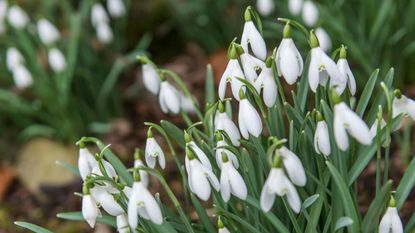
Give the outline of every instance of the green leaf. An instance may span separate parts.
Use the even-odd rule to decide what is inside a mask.
[[[207,214],[205,209],[194,195],[191,192],[191,199],[194,207],[205,230],[205,232],[212,233],[216,233],[216,231],[211,222],[208,215]]]
[[[79,221],[85,221],[80,211],[76,211],[78,212],[68,212],[58,213],[57,216],[59,218],[68,220]],[[115,217],[107,215],[102,215],[102,217],[97,217],[96,221],[100,223],[114,227],[116,227],[116,222]]]
[[[168,121],[164,120],[162,120],[161,119],[160,124],[166,133],[169,137],[169,138],[174,140],[183,148],[185,148],[184,131],[179,128],[173,124]]]
[[[356,108],[356,113],[361,117],[362,117],[365,111],[370,99],[373,95],[373,90],[377,81],[378,76],[379,72],[379,69],[376,69],[371,75],[369,79],[366,84],[361,96],[358,104]]]
[[[206,70],[205,90],[205,106],[208,106],[208,104],[213,104],[215,101],[215,88],[214,77],[212,68],[210,64],[208,64]]]
[[[337,220],[335,227],[335,231],[336,231],[342,228],[349,226],[353,224],[353,220],[349,217],[345,217],[347,216],[343,217],[342,217]]]
[[[359,218],[358,216],[358,212],[355,207],[355,205],[348,186],[338,171],[331,163],[327,161],[326,163],[329,170],[332,175],[337,188],[339,189],[340,198],[344,208],[344,210],[347,216],[348,216],[353,220],[353,224],[349,225],[348,227],[350,232],[359,232],[360,226]]]
[[[25,228],[32,231],[36,233],[54,233],[51,231],[47,230],[47,229],[36,225],[31,223],[21,221],[17,221],[13,223],[16,225]]]
[[[303,202],[302,207],[303,210],[306,209],[314,203],[318,199],[320,195],[319,194],[315,194],[309,197]]]
[[[413,158],[409,166],[405,172],[396,190],[396,191],[395,195],[397,208],[400,209],[403,205],[406,199],[407,199],[415,184],[415,158]]]
[[[56,163],[57,165],[61,166],[67,170],[68,171],[78,176],[80,176],[80,175],[79,171],[77,167],[73,165],[63,161],[57,160]]]

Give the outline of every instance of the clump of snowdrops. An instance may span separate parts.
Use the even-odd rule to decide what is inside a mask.
[[[261,20],[249,6],[245,13],[245,23],[242,37],[231,42],[228,51],[229,63],[222,77],[216,95],[211,68],[207,68],[205,106],[200,106],[177,74],[157,66],[144,56],[139,57],[142,66],[144,86],[159,99],[161,110],[168,114],[181,114],[188,128],[182,129],[164,119],[160,123],[146,122],[148,137],[144,151],[137,149],[134,155],[134,164],[125,166],[110,149],[110,145],[104,145],[100,140],[90,137],[81,138],[76,144],[80,147],[78,168],[65,165],[67,169],[81,176],[83,181],[82,198],[82,211],[57,214],[60,218],[86,221],[92,228],[98,222],[116,227],[119,232],[295,232],[369,232],[392,233],[409,232],[415,226],[415,215],[411,216],[404,231],[399,212],[414,185],[415,159],[413,159],[399,183],[389,180],[389,157],[393,134],[399,134],[403,119],[415,120],[415,102],[392,87],[394,72],[391,68],[385,77],[379,77],[376,69],[368,79],[363,90],[357,90],[353,73],[347,62],[347,46],[342,44],[330,57],[323,51],[313,30],[309,32],[298,22],[287,19],[279,19],[285,26],[280,44],[270,53],[261,35]],[[358,198],[360,194],[356,184],[361,174],[372,160],[376,160],[375,195],[365,213],[360,212]],[[179,200],[169,186],[169,177],[163,176],[165,166],[175,166],[182,180],[184,200]],[[309,42],[310,50],[304,61],[291,37],[292,30],[299,30]],[[165,199],[148,191],[152,181],[160,183]],[[45,229],[18,221],[18,224],[38,232],[49,232]],[[100,152],[93,155],[88,147],[99,147]],[[168,146],[164,151],[159,143]],[[234,122],[234,110],[238,118]],[[190,217],[191,213],[196,213],[196,217]]]

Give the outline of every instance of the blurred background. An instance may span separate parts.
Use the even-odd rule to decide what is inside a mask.
[[[158,122],[167,117],[177,124],[181,125],[180,119],[164,115],[159,108],[157,98],[144,90],[141,79],[141,68],[136,59],[136,55],[147,54],[157,65],[173,70],[182,76],[186,84],[197,98],[203,99],[204,81],[207,64],[212,64],[215,78],[219,79],[227,63],[227,46],[236,37],[240,37],[244,21],[243,14],[246,7],[251,4],[261,15],[264,36],[271,52],[279,43],[282,37],[282,24],[277,22],[277,17],[292,18],[304,24],[310,29],[314,28],[323,48],[330,54],[343,44],[348,47],[348,58],[359,86],[364,85],[372,71],[379,67],[381,76],[385,75],[391,66],[395,68],[395,86],[401,88],[406,95],[413,98],[415,94],[415,21],[412,16],[415,11],[415,0],[322,0],[316,1],[288,0],[68,0],[0,0],[0,205],[0,233],[24,231],[13,226],[14,220],[23,220],[39,224],[57,232],[92,232],[84,222],[66,222],[55,217],[58,212],[79,210],[82,200],[73,193],[81,191],[81,181],[57,164],[77,164],[77,149],[74,144],[83,135],[100,137],[128,165],[132,164],[132,154],[135,147],[144,147],[147,129],[143,125],[144,121]],[[411,145],[411,125],[406,124],[393,153],[399,154],[392,163],[392,178],[399,179],[414,151]],[[361,189],[368,189],[374,185],[374,165],[367,167]],[[300,51],[309,51],[307,40],[300,32],[294,31],[293,36]],[[97,227],[94,232],[113,232],[109,228]],[[370,196],[370,190],[358,201],[364,203]],[[407,205],[414,207],[414,194]],[[176,173],[167,169],[165,173]]]

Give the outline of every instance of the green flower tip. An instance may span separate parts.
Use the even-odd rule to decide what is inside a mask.
[[[137,58],[138,62],[140,62],[142,64],[148,64],[149,63],[149,59],[144,55],[138,55]]]
[[[279,154],[278,150],[275,151],[275,157],[274,155],[272,167],[275,168],[281,168],[282,166],[282,158]]]
[[[226,112],[225,111],[225,107],[222,101],[219,101],[218,105],[218,109],[220,113]]]
[[[392,193],[390,196],[389,205],[389,207],[395,208],[396,206],[396,199],[395,201],[394,197]]]
[[[332,89],[331,94],[332,100],[334,104],[338,104],[338,103],[342,102],[341,97],[340,97],[335,89]]]
[[[241,101],[242,100],[246,98],[245,92],[242,87],[241,87],[239,91],[239,96]]]
[[[235,48],[237,53],[237,55],[241,55],[245,52],[243,48],[240,44],[234,43]]]
[[[340,49],[340,53],[339,57],[342,59],[346,59],[347,55],[347,53],[346,49],[347,49],[343,44]]]
[[[134,160],[140,160],[141,159],[142,151],[141,149],[137,148],[135,148],[134,155]]]
[[[150,127],[147,132],[147,138],[152,138],[153,137],[152,128],[153,127]]]
[[[84,142],[82,141],[83,140],[79,141],[79,148],[82,149],[86,147]]]
[[[317,114],[316,117],[318,122],[325,120],[324,119],[323,115],[318,111],[317,110]]]
[[[215,134],[216,141],[222,141],[223,139],[223,137],[220,131],[216,131]]]
[[[229,159],[225,152],[223,150],[221,154],[222,162],[225,163],[229,161]]]
[[[283,33],[283,38],[291,38],[291,30],[290,21],[287,21],[286,25],[284,26]]]
[[[244,16],[244,18],[246,22],[251,21],[252,21],[252,7],[250,6],[248,6],[245,11]]]
[[[188,143],[192,141],[192,138],[190,134],[185,130],[184,131],[184,138],[186,143]]]
[[[83,190],[82,188],[83,195],[89,195],[90,194],[89,185],[88,187],[88,182],[84,182],[83,185]]]
[[[187,156],[189,160],[191,160],[195,159],[195,156],[192,150],[188,147],[186,147],[186,156]]]
[[[311,29],[310,34],[309,40],[311,48],[314,48],[319,47],[319,41],[317,37],[314,32],[314,30],[312,30]]]
[[[134,182],[140,182],[141,180],[141,178],[140,173],[138,168],[134,168],[133,175]]]
[[[272,64],[274,61],[273,57],[271,56],[269,56],[265,61],[265,63],[267,68],[271,68]]]
[[[399,99],[402,97],[402,93],[401,93],[400,89],[395,89],[394,92],[394,96]]]
[[[221,229],[225,227],[223,221],[222,222],[220,215],[218,218],[217,224],[219,229]]]
[[[228,58],[229,60],[233,59],[237,59],[237,52],[235,46],[236,45],[232,42],[228,50]]]
[[[159,77],[161,81],[162,82],[166,81],[166,78],[164,73],[160,72],[159,75]]]

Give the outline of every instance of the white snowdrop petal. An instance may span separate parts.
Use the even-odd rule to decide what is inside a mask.
[[[256,110],[247,99],[242,99],[241,102],[240,112],[242,112],[242,119],[246,128],[249,133],[255,137],[258,137],[262,132],[262,123],[261,118],[257,111]]]
[[[272,207],[274,203],[275,199],[275,194],[269,192],[269,182],[270,176],[269,176],[264,185],[261,192],[260,200],[260,204],[261,208],[264,212],[268,212]],[[271,171],[272,173],[272,170]]]
[[[111,28],[110,27],[107,23],[100,23],[96,26],[96,30],[97,38],[100,42],[105,44],[110,43],[113,39],[113,33]]]
[[[39,36],[41,40],[45,45],[49,45],[54,43],[60,38],[60,34],[57,28],[51,22],[46,19],[40,19],[37,23],[37,31]]]
[[[331,39],[330,38],[328,34],[323,28],[319,27],[315,29],[315,34],[319,41],[320,47],[321,47],[323,51],[327,52],[331,49],[332,45]]]
[[[180,97],[178,92],[176,88],[166,81],[162,81],[160,89],[159,98],[160,104],[162,109],[164,113],[170,112],[174,114],[178,114],[180,110]]]
[[[191,171],[190,177],[189,177],[193,191],[199,198],[205,201],[209,199],[211,192],[211,188],[209,184],[209,182],[207,178],[199,167],[193,167],[189,170]]]
[[[24,59],[22,55],[19,50],[14,47],[11,47],[7,49],[6,59],[6,63],[9,70],[10,71],[12,71],[19,66],[20,66],[24,63]]]
[[[294,153],[284,146],[278,150],[283,157],[283,163],[288,175],[293,183],[298,186],[304,186],[306,183],[306,177],[304,169],[300,159]]]
[[[249,54],[245,52],[240,57],[243,70],[246,78],[250,83],[254,83],[254,82],[257,78],[256,68],[255,70],[256,65],[253,60]]]
[[[138,224],[138,210],[137,193],[136,195],[134,191],[133,193],[129,199],[128,206],[127,205],[128,221],[129,225],[134,229],[137,228]],[[134,186],[133,184],[133,188],[134,190]]]
[[[100,24],[108,24],[109,20],[108,16],[103,6],[99,3],[95,3],[92,7],[91,12],[91,22],[94,27],[96,27]]]
[[[121,17],[121,16],[125,15],[125,10],[126,12],[125,6],[123,0],[107,0],[107,7],[109,12],[112,17],[117,18]]]
[[[28,88],[29,87],[33,84],[33,80],[32,76],[28,70],[27,69],[27,68],[22,65],[19,65],[13,69],[13,76],[14,82],[17,88],[22,89]]]
[[[338,146],[342,151],[346,151],[349,145],[349,142],[346,130],[344,126],[342,113],[343,114],[341,107],[340,109],[338,105],[337,104],[334,108],[334,118],[333,127],[335,139],[336,143]]]
[[[291,38],[284,38],[281,42],[279,49],[279,52],[277,58],[278,66],[280,74],[283,76],[287,83],[291,85],[295,83],[297,79],[302,73],[303,62],[301,57]]]
[[[142,71],[143,83],[146,89],[152,93],[155,94],[157,94],[160,88],[160,82],[161,84],[160,78],[157,72],[154,67],[150,64],[144,64],[142,67]]]
[[[230,186],[232,194],[242,200],[245,200],[247,196],[247,188],[245,183],[242,177],[234,167],[229,162],[229,168],[227,171],[229,178]]]
[[[212,170],[212,167],[210,161],[207,156],[201,148],[193,141],[192,141],[188,143],[191,148],[192,148],[196,155],[198,159],[199,159],[203,166],[210,170]]]
[[[143,188],[140,194],[141,194],[141,199],[143,200],[146,211],[151,221],[156,224],[162,224],[163,220],[163,219],[160,208],[156,200],[155,199],[147,189],[143,187]]]
[[[244,51],[248,52],[249,51],[248,44],[249,44],[255,56],[262,60],[265,60],[267,52],[266,49],[266,45],[264,40],[252,21],[247,21],[249,22],[245,22],[244,29],[241,41],[241,46],[243,47]]]
[[[221,228],[218,230],[218,233],[230,233],[230,231],[225,227]]]
[[[328,156],[331,152],[330,140],[329,135],[327,123],[324,121],[319,121],[317,125],[317,128],[315,134],[315,146],[317,153],[321,153],[326,156]]]
[[[369,128],[368,127],[364,121],[354,112],[344,103],[340,103],[341,107],[342,112],[336,112],[339,114],[343,114],[344,123],[343,123],[348,133],[353,137],[359,142],[362,144],[366,145],[370,145],[372,143],[372,139]]]
[[[303,5],[303,12],[302,17],[304,22],[307,26],[312,27],[316,24],[318,20],[319,14],[318,10],[316,6],[312,1],[308,0],[309,1],[305,1]]]
[[[63,71],[66,67],[66,60],[63,54],[60,50],[56,48],[53,48],[49,50],[48,57],[49,64],[53,71],[58,73]]]
[[[228,135],[231,140],[233,145],[238,147],[240,144],[239,139],[240,141],[240,136],[239,131],[237,127],[234,122],[230,119],[226,113],[227,112],[222,113],[218,113],[220,114],[220,121],[222,121],[223,127],[217,129],[221,129],[225,131]]]
[[[97,207],[97,205],[95,201],[92,197],[91,195],[84,195],[82,201],[82,215],[83,217],[92,228],[95,226],[96,218],[98,217],[99,213],[98,214],[99,211]]]
[[[156,157],[151,156],[146,154],[145,158],[147,166],[151,168],[155,168],[156,164]]]
[[[228,172],[228,171],[224,166],[221,170],[220,183],[220,189],[221,195],[224,201],[227,202],[229,201],[231,192],[230,182]],[[225,166],[225,164],[222,165]]]
[[[288,187],[288,191],[286,195],[286,196],[288,203],[292,209],[295,213],[299,213],[301,208],[301,200],[296,189],[295,188],[292,184],[288,184],[287,187]]]
[[[261,15],[266,16],[270,15],[273,11],[275,6],[273,0],[257,0],[257,7],[258,11]]]
[[[239,129],[243,138],[248,139],[249,139],[249,133],[246,125],[244,119],[244,113],[243,106],[242,102],[243,102],[242,100],[239,104],[239,110],[238,117]]]
[[[309,83],[311,90],[315,93],[317,89],[319,82],[319,69],[320,55],[318,49],[319,48],[313,48],[311,51],[311,58],[309,67],[308,76]]]
[[[277,90],[277,86],[275,82],[274,77],[269,73],[268,72],[270,71],[273,72],[269,69],[261,71],[269,74],[266,77],[264,80],[263,95],[264,102],[267,107],[270,108],[274,106],[276,102],[277,98],[277,94],[278,94]]]
[[[99,186],[98,187],[96,186],[90,190],[91,194],[94,198],[102,207],[107,213],[113,216],[121,215],[124,211],[121,207],[115,200],[112,194],[108,193],[106,189]]]
[[[27,14],[23,9],[16,5],[12,5],[9,9],[8,11],[7,18],[10,25],[18,29],[22,29],[27,26],[27,25],[29,22],[29,18]]]
[[[301,12],[303,5],[303,0],[288,0],[288,8],[291,14],[295,15],[299,15]]]

